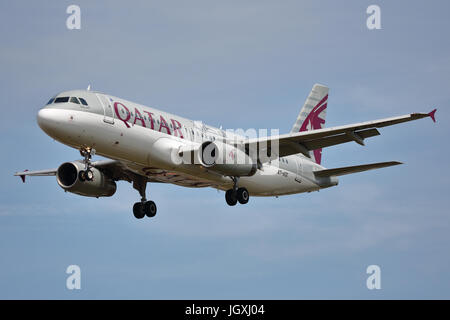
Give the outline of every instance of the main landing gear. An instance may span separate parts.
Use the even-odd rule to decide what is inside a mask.
[[[91,159],[94,154],[95,156],[95,149],[94,149],[90,147],[84,147],[80,149],[80,153],[84,158],[85,170],[81,170],[79,173],[79,180],[82,181],[91,181],[94,179],[94,175],[92,170],[91,169],[92,165],[91,164]]]
[[[133,209],[133,213],[136,219],[141,219],[146,216],[150,218],[155,216],[157,212],[157,208],[155,202],[151,201],[147,201],[145,196],[147,181],[146,177],[141,176],[137,176],[133,182],[133,187],[140,193],[141,197],[141,201],[134,204]]]
[[[232,177],[233,183],[234,183],[233,188],[226,191],[225,194],[225,198],[228,205],[233,206],[237,204],[238,201],[240,204],[244,204],[248,203],[249,199],[249,193],[247,189],[243,187],[239,188],[238,189],[237,183],[238,185],[238,177]]]
[[[144,216],[150,217],[154,217],[156,215],[157,209],[155,202],[151,201],[145,201],[145,200],[140,202],[136,202],[133,207],[133,213],[135,217],[135,218],[140,219],[144,218]]]

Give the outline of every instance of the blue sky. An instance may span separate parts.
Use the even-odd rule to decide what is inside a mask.
[[[0,84],[1,96],[0,139],[2,147],[0,191],[0,298],[93,298],[182,299],[193,298],[297,299],[450,298],[450,245],[448,136],[450,68],[448,1],[354,1],[329,1],[131,1],[5,1],[0,3]],[[223,193],[210,189],[192,190],[169,185],[148,185],[149,196],[159,205],[156,219],[135,220],[130,209],[139,196],[129,183],[121,182],[114,198],[87,199],[61,191],[53,177],[32,178],[25,184],[11,174],[18,170],[54,168],[63,162],[80,158],[78,152],[51,140],[36,124],[36,113],[51,96],[63,90],[91,87],[97,90],[224,128],[279,128],[282,133],[289,131],[312,85],[317,82],[330,86],[327,127],[438,108],[436,125],[428,119],[384,129],[363,147],[353,143],[324,149],[323,165],[333,167],[392,160],[405,162],[400,166],[340,178],[340,186],[314,193],[274,198],[252,198],[247,206],[227,207]],[[65,268],[73,263],[82,267],[82,290],[67,291]],[[371,3],[380,5],[382,30],[367,30],[365,10]],[[381,267],[382,290],[366,289],[366,267],[375,263]],[[81,6],[81,30],[66,29],[66,9],[71,3]]]

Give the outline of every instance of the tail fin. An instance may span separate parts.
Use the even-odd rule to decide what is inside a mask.
[[[315,84],[312,89],[302,108],[292,129],[290,133],[295,133],[305,131],[315,130],[323,128],[325,124],[326,112],[328,98],[328,94],[329,88],[325,86],[319,84]],[[320,165],[321,161],[322,149],[316,149],[311,152],[311,159]]]

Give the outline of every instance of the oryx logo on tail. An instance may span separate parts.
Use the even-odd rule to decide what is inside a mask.
[[[294,133],[322,129],[325,124],[326,112],[328,96],[328,87],[319,84],[315,84],[312,89],[301,110],[298,116],[297,120],[292,129],[290,133]],[[311,152],[311,157],[316,163],[320,164],[321,162],[322,149],[316,149]]]

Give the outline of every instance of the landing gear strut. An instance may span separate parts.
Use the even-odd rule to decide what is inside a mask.
[[[155,202],[151,201],[147,201],[145,195],[146,191],[147,181],[146,177],[138,176],[133,180],[133,186],[140,194],[141,198],[141,202],[136,202],[133,206],[133,213],[136,219],[141,219],[146,216],[150,218],[155,216],[157,212],[157,208]]]
[[[226,191],[225,196],[226,201],[228,205],[233,206],[237,204],[238,201],[240,204],[244,204],[248,203],[249,199],[249,193],[247,189],[243,187],[239,188],[238,183],[239,177],[232,177],[233,183],[233,188]]]
[[[84,158],[85,170],[80,171],[79,174],[79,179],[82,181],[91,181],[94,179],[94,175],[92,170],[91,169],[92,165],[91,164],[91,159],[94,154],[95,156],[95,149],[94,149],[90,147],[84,147],[80,149],[80,153]]]

